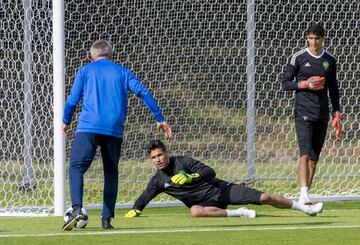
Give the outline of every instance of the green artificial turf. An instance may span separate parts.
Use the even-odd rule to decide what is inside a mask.
[[[89,210],[90,220],[87,228],[68,232],[61,232],[62,217],[0,217],[0,244],[87,244],[148,244],[187,244],[216,244],[220,245],[231,244],[328,244],[360,244],[360,201],[351,202],[339,202],[325,203],[325,211],[314,218],[297,211],[277,209],[269,206],[257,206],[249,205],[248,207],[257,210],[257,218],[253,219],[237,218],[190,218],[186,207],[146,208],[141,216],[137,218],[127,219],[123,217],[127,210],[121,209],[116,210],[116,218],[112,221],[116,229],[109,231],[102,230],[100,225],[99,210]],[[228,208],[237,208],[235,205]]]

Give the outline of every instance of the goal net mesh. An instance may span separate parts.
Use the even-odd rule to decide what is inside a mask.
[[[100,38],[111,41],[115,52],[113,59],[133,70],[153,94],[173,128],[175,136],[173,140],[164,140],[172,155],[189,155],[211,166],[216,170],[218,178],[239,183],[248,179],[246,115],[247,97],[247,3],[238,1],[200,0],[193,1],[167,0],[146,1],[84,0],[65,0],[65,89],[68,96],[77,69],[89,62],[88,51],[92,43]],[[340,141],[335,140],[334,131],[330,125],[311,191],[313,197],[360,198],[359,96],[360,92],[360,42],[360,2],[356,0],[337,1],[333,0],[300,1],[278,0],[255,0],[254,4],[255,94],[255,157],[254,166],[255,174],[248,185],[260,190],[294,197],[298,196],[297,166],[298,150],[294,126],[294,93],[281,91],[282,73],[292,54],[306,46],[304,34],[310,22],[321,22],[327,31],[326,47],[338,60],[338,81],[340,88],[344,127],[344,132]],[[19,211],[50,210],[53,205],[53,154],[52,15],[52,7],[50,1],[1,1],[0,44],[0,135],[0,211]],[[147,159],[145,146],[148,141],[156,138],[163,139],[163,135],[156,132],[155,121],[148,110],[138,98],[131,95],[120,164],[118,205],[131,205],[144,189],[155,170]],[[85,175],[84,206],[101,207],[102,199],[103,177],[101,157],[97,154],[93,164]],[[153,201],[165,205],[175,200],[165,195],[161,195]],[[77,113],[71,125],[71,134],[76,133]],[[71,141],[67,141],[66,151],[67,160],[70,154]],[[69,194],[65,202],[70,205]],[[68,160],[66,166],[68,177]]]

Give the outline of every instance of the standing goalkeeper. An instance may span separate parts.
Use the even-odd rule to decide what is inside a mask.
[[[166,137],[172,137],[172,132],[154,99],[141,82],[130,70],[122,66],[111,61],[112,53],[112,47],[106,40],[99,40],[94,43],[90,50],[92,62],[80,68],[77,73],[71,92],[66,102],[63,119],[63,132],[67,138],[67,131],[77,105],[80,100],[82,100],[82,109],[78,121],[76,133],[72,147],[69,173],[70,189],[73,211],[68,220],[63,226],[62,230],[72,230],[78,219],[81,219],[83,215],[81,209],[83,201],[83,176],[92,163],[97,147],[100,147],[103,162],[104,180],[103,207],[101,216],[102,220],[102,227],[105,229],[113,228],[110,222],[114,215],[115,206],[118,189],[118,165],[120,154],[128,104],[128,91],[141,98],[152,113],[157,122],[157,128],[164,131]]]
[[[158,169],[156,173],[150,181],[146,189],[135,202],[132,209],[124,216],[130,218],[139,216],[148,203],[159,194],[163,192],[181,201],[190,209],[191,217],[243,217],[254,218],[256,214],[254,210],[243,208],[232,210],[226,209],[228,205],[253,204],[261,205],[266,204],[279,208],[295,209],[306,213],[313,216],[322,211],[323,205],[321,202],[314,205],[303,205],[279,195],[273,195],[249,188],[244,185],[240,185],[215,178],[216,173],[212,168],[188,156],[170,156],[164,144],[158,140],[154,140],[149,143],[147,150],[150,158],[154,166]]]
[[[296,53],[291,57],[290,62],[286,68],[282,83],[283,90],[288,91],[296,90],[295,103],[295,122],[297,138],[300,150],[299,168],[300,194],[299,203],[310,203],[308,191],[312,183],[316,166],[326,135],[329,117],[329,112],[328,93],[329,93],[332,105],[332,126],[336,128],[336,139],[340,138],[341,132],[341,115],[339,101],[339,92],[336,75],[336,59],[323,48],[325,40],[325,30],[320,24],[312,24],[306,32],[307,48]]]

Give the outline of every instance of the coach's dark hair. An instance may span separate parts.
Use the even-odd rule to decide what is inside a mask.
[[[147,152],[149,156],[151,152],[156,149],[160,148],[163,152],[167,152],[167,151],[166,147],[162,141],[158,140],[153,140],[149,142],[147,146]]]
[[[315,23],[314,23],[310,25],[306,32],[306,35],[313,34],[314,34],[320,37],[325,37],[326,33],[326,32],[322,25]]]

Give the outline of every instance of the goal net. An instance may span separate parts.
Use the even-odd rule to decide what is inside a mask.
[[[305,47],[304,33],[310,22],[321,22],[327,31],[327,48],[338,59],[338,82],[340,87],[344,126],[342,140],[336,141],[330,125],[311,191],[314,198],[327,199],[360,199],[359,97],[360,93],[359,51],[360,2],[356,0],[337,1],[333,0],[300,1],[278,0],[232,1],[206,0],[202,1],[158,0],[153,1],[77,0],[65,0],[65,89],[68,96],[77,68],[90,62],[87,51],[96,39],[107,39],[112,43],[115,51],[114,60],[132,69],[151,91],[174,129],[175,138],[165,142],[173,155],[185,154],[201,160],[214,168],[219,178],[236,182],[249,181],[249,185],[261,190],[294,198],[298,196],[297,166],[298,150],[294,127],[294,93],[281,91],[281,81],[284,67],[293,53]],[[17,0],[13,1],[1,1],[0,44],[0,106],[0,213],[19,212],[51,212],[53,205],[53,119],[52,6],[50,1]],[[140,99],[131,96],[120,166],[118,206],[129,206],[141,193],[155,170],[147,160],[144,147],[149,140],[164,137],[156,132],[155,121]],[[84,206],[101,208],[103,181],[101,158],[98,153],[95,160],[85,176]],[[164,194],[154,200],[153,205],[170,205],[174,200]],[[254,118],[249,118],[249,105],[253,105]],[[253,63],[249,64],[248,60],[251,49],[254,53]],[[66,155],[69,160],[71,141],[66,146]],[[75,133],[77,115],[70,128]],[[249,154],[251,143],[254,139],[253,154]],[[249,76],[255,82],[249,87]],[[65,204],[70,205],[69,194]]]
[[[46,212],[53,204],[53,157],[52,124],[53,120],[52,103],[52,43],[51,20],[51,5],[46,1],[33,1],[29,0],[19,1],[6,1],[0,1],[0,82],[1,86],[0,91],[0,213],[17,213]]]

